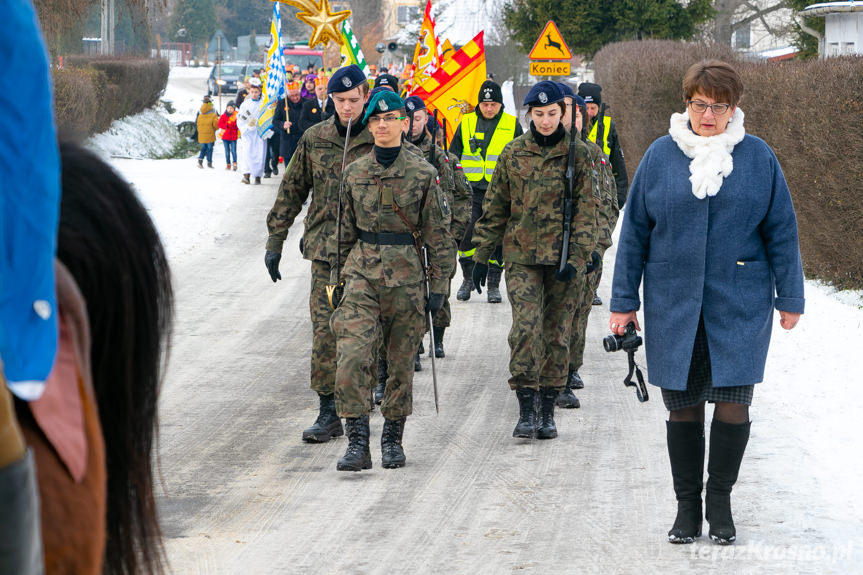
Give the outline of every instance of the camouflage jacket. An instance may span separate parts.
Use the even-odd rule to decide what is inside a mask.
[[[504,261],[529,265],[558,265],[561,253],[565,202],[565,177],[570,139],[568,135],[555,145],[543,151],[529,131],[508,144],[501,154],[484,200],[482,217],[475,224],[473,239],[476,249],[474,260],[481,263],[487,262],[498,244],[502,241]],[[574,194],[568,262],[578,270],[583,271],[592,251],[596,248],[598,237],[596,207],[601,197],[598,174],[594,173],[590,149],[577,138]]]
[[[438,170],[440,186],[446,195],[452,214],[451,234],[458,241],[463,237],[471,216],[471,210],[472,192],[469,184],[456,157],[452,153],[448,156],[440,146],[435,146],[435,166]],[[425,160],[430,162],[431,154],[431,137],[427,135],[417,146],[421,151]]]
[[[597,222],[599,234],[596,250],[601,256],[612,244],[612,235],[616,225],[619,213],[617,186],[610,160],[598,145],[588,140],[585,144],[590,148],[594,169],[598,177],[601,195],[597,203]]]
[[[267,218],[269,236],[266,247],[267,251],[281,253],[283,243],[294,220],[311,192],[312,196],[304,221],[303,258],[310,260],[334,261],[335,252],[329,252],[328,239],[336,234],[337,202],[345,137],[338,134],[335,116],[310,128],[304,133],[281,181],[275,203]],[[351,137],[345,165],[370,152],[374,144],[373,137],[366,128],[357,135]]]
[[[455,154],[450,152],[448,155],[448,160],[453,176],[454,183],[452,208],[453,214],[453,219],[452,232],[456,241],[461,241],[465,233],[470,222],[472,209],[472,197],[473,193],[470,184],[465,175],[459,159]]]
[[[341,258],[345,277],[355,274],[394,287],[416,284],[424,281],[423,268],[414,245],[381,245],[359,241],[359,232],[411,234],[411,230],[393,208],[393,203],[397,204],[405,217],[421,234],[429,256],[431,292],[445,293],[455,262],[455,244],[450,234],[451,216],[446,197],[438,185],[436,172],[428,163],[403,148],[391,166],[385,168],[376,161],[373,152],[364,156],[346,168],[344,175],[344,190],[342,216]],[[330,237],[334,252],[336,238]],[[381,180],[382,189],[377,185],[376,176]]]

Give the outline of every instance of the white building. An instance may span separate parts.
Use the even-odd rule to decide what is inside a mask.
[[[807,7],[801,13],[806,16],[816,16],[825,18],[825,30],[824,37],[819,40],[819,57],[828,57],[849,54],[863,54],[863,2],[857,1],[838,1],[815,4]]]

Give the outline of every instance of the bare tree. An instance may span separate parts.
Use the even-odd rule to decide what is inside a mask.
[[[765,28],[772,33],[776,32],[766,19],[767,15],[782,9],[789,8],[787,0],[715,0],[714,7],[716,14],[712,29],[712,38],[714,42],[730,46],[733,34],[736,30],[759,20]]]

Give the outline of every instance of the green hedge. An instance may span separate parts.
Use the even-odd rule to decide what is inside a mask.
[[[55,95],[55,114],[58,127],[89,135],[107,130],[114,120],[138,113],[156,104],[167,83],[169,68],[167,61],[159,59],[110,59],[81,56],[69,56],[64,59],[64,68],[53,71]]]
[[[740,55],[722,48],[665,41],[613,43],[597,53],[594,60],[597,80],[603,87],[603,100],[609,103],[611,116],[616,122],[631,178],[647,147],[657,138],[667,133],[671,113],[684,111],[681,80],[687,68],[701,59],[716,57],[732,63],[741,75],[745,91],[739,106],[746,112],[746,131],[765,140],[775,151],[790,187],[799,223],[801,249],[806,275],[826,280],[839,288],[863,289],[863,236],[860,232],[863,219],[863,194],[859,191],[863,177],[863,58],[849,57],[772,63],[740,60]]]

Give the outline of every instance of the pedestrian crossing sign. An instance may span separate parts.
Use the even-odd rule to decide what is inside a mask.
[[[550,20],[542,31],[528,56],[532,60],[570,60],[572,55],[562,36],[554,22]]]

